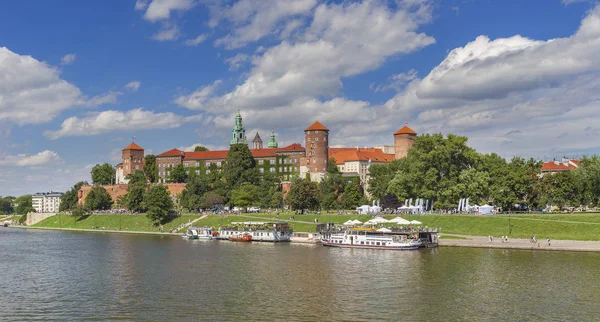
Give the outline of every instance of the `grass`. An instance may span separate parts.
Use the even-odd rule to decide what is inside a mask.
[[[156,232],[160,229],[153,225],[148,219],[145,214],[136,214],[138,215],[126,214],[121,215],[113,214],[91,215],[80,220],[70,215],[59,214],[48,218],[32,226],[35,227],[64,228],[87,229],[94,229],[91,227],[96,227],[103,228],[107,230],[113,230],[117,229],[127,231],[152,231]],[[166,224],[163,225],[165,231],[176,228],[181,224],[198,218],[201,215],[183,215]]]

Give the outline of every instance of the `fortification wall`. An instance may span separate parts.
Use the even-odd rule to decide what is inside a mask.
[[[103,186],[107,191],[111,197],[115,203],[119,197],[124,196],[127,192],[128,184],[118,184],[116,185],[107,185]],[[186,183],[172,183],[170,184],[163,184],[168,188],[170,195],[178,195],[185,189]],[[82,186],[78,194],[78,204],[84,204],[85,199],[91,190],[93,186]]]

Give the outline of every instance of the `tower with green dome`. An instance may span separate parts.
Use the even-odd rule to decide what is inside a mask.
[[[272,131],[268,145],[268,148],[277,148],[278,146],[278,144],[275,138],[274,128]]]
[[[245,134],[245,129],[242,122],[242,118],[239,109],[235,117],[235,122],[234,126],[232,130],[232,137],[230,143],[231,145],[236,144],[248,144],[247,141]]]

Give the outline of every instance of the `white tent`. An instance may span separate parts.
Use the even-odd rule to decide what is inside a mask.
[[[413,220],[409,222],[412,224],[419,225],[423,224],[422,223],[422,222],[415,220]]]
[[[385,223],[389,222],[388,220],[382,217],[376,217],[372,219],[371,220],[377,223]]]
[[[381,212],[381,207],[377,206],[362,205],[362,206],[356,208],[356,211],[360,214],[377,214]]]
[[[354,225],[354,222],[350,220],[347,221],[342,224],[345,226],[349,226]]]
[[[376,230],[379,232],[392,232],[392,230],[384,227]]]
[[[356,219],[351,221],[354,225],[359,225],[363,223],[359,220]]]
[[[489,205],[483,205],[479,207],[479,212],[482,214],[487,215],[492,214],[492,211],[494,207]]]
[[[389,222],[392,222],[401,225],[407,225],[411,224],[411,222],[400,217],[396,217],[396,218],[390,220]]]

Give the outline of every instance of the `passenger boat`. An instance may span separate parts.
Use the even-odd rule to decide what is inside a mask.
[[[333,233],[321,241],[324,246],[334,247],[351,248],[379,249],[394,250],[415,250],[423,245],[416,235],[412,238],[407,234],[394,233],[378,231],[374,229],[362,229],[349,229],[339,233]]]
[[[291,236],[290,241],[296,243],[316,243],[320,242],[322,236],[318,233],[306,232],[293,232]]]
[[[197,230],[195,229],[188,229],[186,233],[182,235],[182,238],[191,239],[199,239],[199,235]]]
[[[232,222],[230,227],[221,227],[216,238],[222,240],[231,240],[230,237],[239,235],[242,233],[246,233],[252,236],[252,241],[277,242],[289,242],[293,232],[289,227],[288,222]]]
[[[216,234],[213,227],[193,227],[193,226],[188,228],[188,232],[194,230],[197,232],[198,238],[199,239],[211,240],[213,239],[213,235]]]
[[[253,240],[252,235],[246,232],[239,234],[230,236],[229,239],[231,241],[249,242]]]

